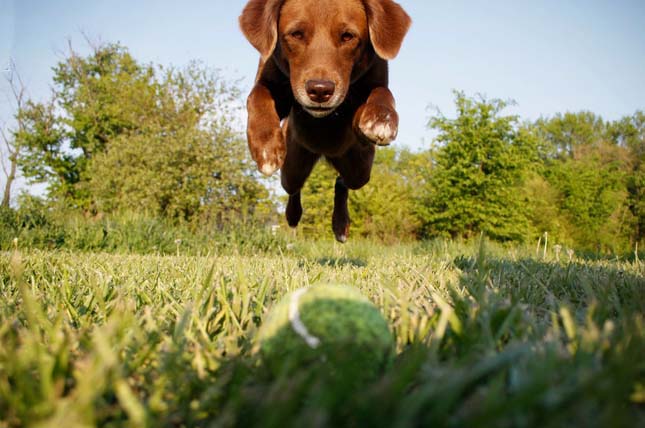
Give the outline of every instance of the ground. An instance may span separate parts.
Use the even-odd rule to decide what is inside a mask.
[[[0,427],[170,426],[177,427],[240,426],[372,426],[395,427],[438,426],[470,427],[645,426],[645,264],[637,260],[587,260],[519,247],[443,242],[389,246],[359,241],[346,245],[295,240],[274,250],[196,256],[179,254],[172,256],[125,254],[106,254],[20,249],[0,255]],[[376,305],[388,322],[397,340],[397,358],[378,378],[360,385],[332,381],[304,367],[278,379],[264,370],[253,339],[272,304],[289,291],[309,284],[334,283],[355,286]]]

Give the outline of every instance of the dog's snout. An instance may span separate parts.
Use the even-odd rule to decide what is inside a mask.
[[[326,80],[307,80],[305,87],[308,96],[313,102],[320,103],[324,103],[330,100],[333,95],[335,90],[335,86],[334,82]]]

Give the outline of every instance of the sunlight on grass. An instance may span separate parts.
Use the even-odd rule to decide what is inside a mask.
[[[642,407],[645,345],[645,267],[641,262],[538,259],[527,249],[439,242],[387,247],[361,241],[345,246],[298,241],[254,256],[223,254],[206,257],[119,255],[37,251],[3,253],[0,265],[0,427],[171,426],[484,426],[636,426],[645,421]],[[380,308],[396,337],[398,355],[393,367],[358,392],[322,382],[304,368],[285,378],[272,378],[254,350],[254,337],[271,305],[289,291],[319,283],[352,284]]]

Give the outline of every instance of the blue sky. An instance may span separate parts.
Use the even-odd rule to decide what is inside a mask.
[[[391,85],[402,118],[398,144],[420,149],[429,145],[431,133],[425,127],[433,105],[448,115],[452,115],[453,89],[463,90],[468,94],[482,93],[490,97],[515,100],[518,104],[507,111],[529,120],[566,111],[591,110],[608,119],[615,119],[645,107],[645,0],[458,0],[444,1],[400,0],[413,19],[413,26],[398,57],[391,64]],[[12,57],[32,97],[38,99],[46,98],[51,80],[51,67],[63,57],[69,38],[78,52],[87,51],[82,32],[94,40],[123,43],[141,61],[182,66],[194,58],[221,69],[226,77],[241,78],[245,93],[252,85],[258,56],[238,30],[237,18],[245,2],[223,0],[0,0],[0,65],[4,66]],[[2,83],[0,90],[0,123],[10,117],[11,110],[5,96],[6,86]]]

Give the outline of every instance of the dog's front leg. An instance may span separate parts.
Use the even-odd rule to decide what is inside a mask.
[[[354,116],[353,123],[354,128],[357,133],[373,143],[382,146],[389,145],[396,137],[398,133],[398,124],[399,120],[398,115],[395,109],[395,100],[390,90],[385,87],[377,87],[372,90],[367,100],[356,112]]]
[[[286,147],[274,99],[269,89],[259,81],[254,87],[247,100],[248,121],[247,126],[247,139],[252,158],[256,163],[260,172],[266,176],[270,176],[283,165],[286,153]]]

